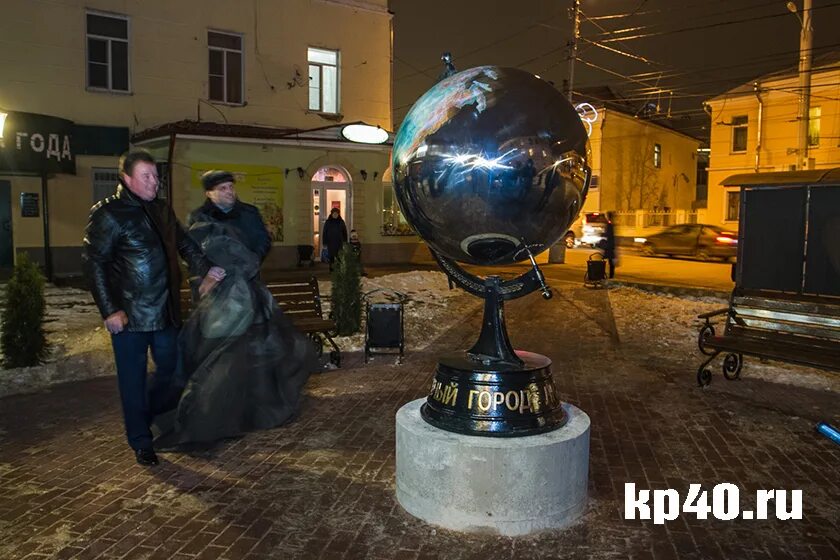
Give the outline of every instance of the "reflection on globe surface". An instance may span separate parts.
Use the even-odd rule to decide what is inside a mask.
[[[546,249],[563,236],[583,205],[590,176],[587,133],[575,109],[553,86],[522,70],[484,66],[457,73],[436,84],[415,103],[403,122],[394,143],[393,160],[394,189],[402,211],[419,235],[438,253],[456,261],[473,264],[507,264],[527,258],[526,246],[535,254]]]

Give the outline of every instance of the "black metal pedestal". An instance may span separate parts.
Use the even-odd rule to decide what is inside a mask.
[[[485,305],[482,331],[478,341],[468,352],[447,355],[440,358],[427,402],[420,408],[424,421],[444,430],[471,435],[502,437],[511,437],[537,434],[559,428],[565,424],[566,418],[557,395],[551,373],[551,361],[543,355],[522,351],[515,351],[511,345],[505,327],[502,297],[499,292],[499,277],[490,277],[485,280]]]

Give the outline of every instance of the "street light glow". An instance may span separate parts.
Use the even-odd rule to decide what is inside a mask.
[[[388,132],[378,126],[374,126],[363,124],[351,124],[342,128],[341,133],[343,137],[352,142],[368,144],[384,144],[388,139]]]

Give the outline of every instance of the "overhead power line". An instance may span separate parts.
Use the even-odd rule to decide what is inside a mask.
[[[695,31],[740,24],[782,17],[790,17],[790,13],[786,12],[780,13],[728,21],[676,29],[646,33],[638,33],[634,35],[628,35],[617,37],[614,35],[626,32],[633,32],[635,28],[628,28],[624,30],[619,30],[597,36],[594,38],[599,38],[603,37],[602,42],[611,42],[631,40],[643,38],[656,37],[692,31]],[[812,8],[812,11],[840,6],[840,2]]]

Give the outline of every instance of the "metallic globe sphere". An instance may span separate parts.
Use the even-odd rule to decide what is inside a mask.
[[[526,248],[535,254],[545,250],[563,236],[580,211],[587,192],[590,174],[587,133],[575,109],[553,86],[522,70],[485,66],[462,71],[439,82],[417,101],[406,117],[396,137],[393,150],[393,174],[396,197],[406,219],[434,251],[455,261],[481,265],[513,263],[529,257]]]

